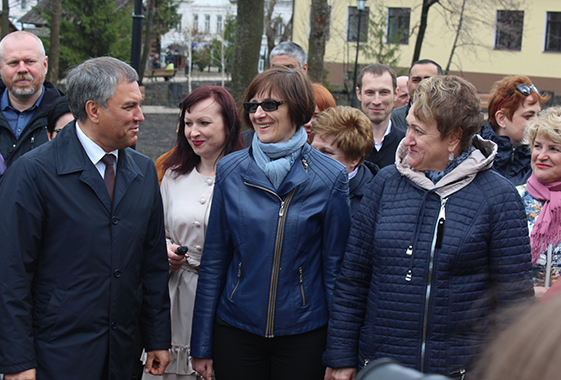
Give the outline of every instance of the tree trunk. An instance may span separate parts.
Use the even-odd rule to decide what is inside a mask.
[[[455,51],[455,50],[457,46],[459,37],[462,31],[462,29],[466,0],[462,0],[462,4],[457,28],[455,37],[451,50],[449,58],[444,74],[448,75]]]
[[[9,0],[2,0],[2,5],[1,26],[1,38],[4,38],[9,32]]]
[[[329,31],[329,6],[326,0],[312,0],[311,15],[311,24],[308,53],[308,73],[313,82],[323,83],[324,67],[324,58],[326,41]]]
[[[243,94],[248,86],[258,73],[258,64],[263,30],[264,8],[264,0],[237,0],[237,20],[236,41],[234,50],[231,86],[231,94],[239,103]]]
[[[144,45],[142,54],[141,58],[139,74],[139,82],[141,86],[144,78],[145,70],[149,56],[151,51],[152,33],[152,28],[154,15],[155,11],[154,0],[148,0],[147,4],[146,25],[144,40]]]
[[[277,30],[278,23],[272,19],[273,17],[274,8],[276,4],[276,0],[271,0],[268,4],[264,22],[265,28],[265,32],[267,40],[267,45],[268,49],[267,54],[265,61],[265,69],[270,67],[269,55],[271,51],[275,46],[276,28]]]
[[[59,77],[59,71],[60,41],[59,37],[60,31],[61,4],[61,0],[51,0],[51,11],[50,40],[49,63],[49,81],[56,85],[57,85]]]
[[[422,6],[420,23],[413,56],[412,63],[419,60],[420,55],[423,41],[427,26],[428,20],[428,12],[430,7],[434,4],[439,2],[439,0],[423,0],[423,4]]]

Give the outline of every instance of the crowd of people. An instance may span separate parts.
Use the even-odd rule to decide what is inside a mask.
[[[0,241],[0,374],[5,379],[129,379],[138,360],[143,361],[143,379],[190,380],[300,379],[351,380],[372,362],[388,357],[414,370],[459,379],[554,379],[559,331],[549,325],[561,309],[561,207],[561,106],[540,110],[548,100],[526,76],[508,76],[492,85],[486,122],[475,86],[459,76],[444,75],[439,64],[427,58],[413,63],[407,76],[397,77],[393,68],[377,63],[366,66],[358,77],[356,93],[361,109],[338,105],[327,88],[308,79],[305,50],[291,42],[283,42],[270,51],[271,68],[255,76],[239,103],[221,86],[200,86],[181,101],[174,147],[154,163],[132,149],[143,118],[137,73],[126,63],[110,57],[92,58],[69,70],[65,95],[44,79],[49,65],[41,40],[28,32],[13,32],[0,41]]]

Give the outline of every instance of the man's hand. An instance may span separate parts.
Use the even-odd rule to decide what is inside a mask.
[[[168,350],[154,350],[147,353],[147,357],[144,371],[153,375],[160,376],[164,374],[165,369],[170,362],[170,356]]]
[[[206,358],[191,358],[192,365],[194,370],[206,380],[211,380],[213,377],[213,360]]]
[[[355,368],[334,368],[334,369],[327,367],[325,376],[324,380],[354,380],[357,374],[357,369]]]
[[[5,374],[4,377],[5,380],[35,380],[36,378],[36,369],[32,369],[28,370],[16,373],[9,374]]]

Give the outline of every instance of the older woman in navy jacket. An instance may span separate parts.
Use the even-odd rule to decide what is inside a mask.
[[[451,377],[460,377],[469,370],[488,336],[489,316],[513,302],[533,297],[530,248],[523,204],[514,186],[502,176],[490,169],[496,150],[496,144],[474,135],[482,123],[477,94],[473,85],[461,78],[453,76],[441,76],[425,80],[417,86],[412,107],[407,118],[409,128],[397,151],[396,164],[381,170],[369,190],[365,192],[358,215],[354,218],[346,253],[334,293],[328,336],[328,347],[323,360],[333,369],[330,379],[352,379],[357,369],[380,357],[390,357],[423,372],[444,374]]]
[[[201,265],[195,305],[191,345],[194,369],[207,379],[211,379],[213,367],[219,380],[274,379],[323,379],[324,369],[320,358],[325,348],[329,307],[334,283],[339,270],[350,226],[350,219],[347,171],[342,164],[310,147],[306,142],[307,135],[302,127],[312,116],[315,106],[314,92],[310,81],[301,71],[278,67],[266,71],[256,77],[246,91],[243,118],[256,131],[250,148],[224,156],[218,164],[214,195]]]

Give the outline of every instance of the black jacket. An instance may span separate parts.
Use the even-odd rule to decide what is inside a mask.
[[[391,114],[391,118],[392,124],[395,128],[406,132],[408,128],[408,125],[406,121],[407,116],[411,107],[411,101],[409,103],[401,107],[394,109]]]
[[[374,180],[374,178],[380,169],[376,165],[371,163],[372,162],[365,161],[363,165],[360,166],[358,171],[354,178],[349,180],[349,190],[351,206],[351,217],[353,218],[357,213],[366,188],[370,186],[369,184]]]
[[[501,136],[497,135],[490,124],[483,127],[479,133],[484,139],[490,140],[497,144],[498,148],[497,155],[495,156],[492,168],[511,182],[516,186],[523,185],[532,174],[531,163],[531,152],[525,145],[521,145],[515,148],[511,143],[510,138],[506,136]]]
[[[395,163],[395,154],[398,146],[400,142],[405,136],[405,132],[395,127],[392,121],[392,130],[388,135],[384,137],[382,148],[378,152],[374,146],[372,151],[366,160],[371,162],[378,166],[380,169],[386,166],[391,165]]]
[[[33,116],[22,132],[17,140],[9,124],[0,109],[0,152],[4,158],[5,162],[7,168],[19,157],[38,146],[48,141],[47,132],[47,116],[48,112],[55,100],[65,95],[49,82],[44,82],[45,89],[45,93]],[[0,97],[7,89],[5,85],[0,79]]]

